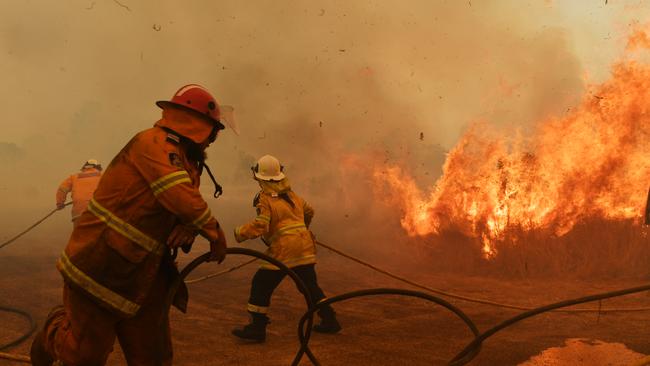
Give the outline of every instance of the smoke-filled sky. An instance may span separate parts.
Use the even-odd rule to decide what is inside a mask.
[[[161,116],[153,101],[170,98],[185,83],[200,83],[212,91],[220,103],[233,106],[241,133],[239,137],[226,130],[209,150],[210,164],[232,195],[249,176],[248,166],[259,156],[269,152],[283,160],[291,176],[313,195],[319,190],[327,195],[328,186],[343,183],[331,177],[338,175],[340,158],[346,154],[373,150],[410,156],[412,165],[439,174],[445,151],[452,147],[472,120],[488,119],[496,125],[525,126],[548,114],[561,113],[579,98],[586,83],[606,79],[611,63],[621,55],[630,26],[650,18],[650,5],[641,1],[475,1],[286,1],[197,1],[74,0],[49,2],[26,0],[4,4],[0,17],[0,96],[4,114],[0,121],[0,193],[6,217],[13,208],[52,208],[57,184],[80,167],[87,158],[98,158],[105,166],[134,133],[149,127]]]

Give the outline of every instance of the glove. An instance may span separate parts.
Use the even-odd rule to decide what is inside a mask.
[[[189,252],[197,234],[198,234],[198,231],[186,225],[179,224],[174,227],[167,240],[167,244],[170,248],[175,249],[181,247],[185,253]]]
[[[235,239],[239,244],[247,239],[245,238],[240,235],[239,234],[239,227],[236,227],[233,231],[233,232]]]
[[[58,210],[61,210],[65,208],[65,204],[63,203],[57,203],[56,206]]]
[[[219,225],[217,223],[217,228],[218,236],[216,240],[210,242],[210,251],[211,255],[208,261],[216,261],[220,263],[225,259],[227,246],[225,234]]]

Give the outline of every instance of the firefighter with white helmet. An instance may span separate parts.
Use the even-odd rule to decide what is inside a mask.
[[[257,216],[254,220],[235,229],[235,238],[239,242],[260,237],[269,246],[267,254],[282,262],[299,276],[307,287],[313,300],[317,302],[326,297],[318,284],[315,269],[316,258],[314,237],[308,228],[314,215],[314,210],[307,202],[293,191],[278,159],[270,155],[265,155],[258,160],[256,165],[252,167],[254,179],[259,183],[261,190],[253,200],[257,211]],[[243,327],[234,329],[231,333],[240,338],[262,342],[266,337],[266,327],[269,321],[267,314],[273,292],[286,275],[271,263],[263,263],[253,277],[247,309],[252,318],[251,322]],[[330,306],[325,306],[318,312],[322,322],[314,327],[315,331],[326,333],[337,333],[341,328],[334,311]]]
[[[65,206],[65,202],[69,193],[71,193],[72,199],[72,221],[76,226],[77,220],[86,209],[100,180],[102,172],[101,164],[95,159],[88,159],[83,165],[80,172],[71,175],[59,185],[56,195],[56,204],[58,209],[63,209]]]

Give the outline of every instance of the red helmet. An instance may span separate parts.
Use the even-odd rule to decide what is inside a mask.
[[[171,101],[157,101],[156,105],[162,108],[169,106],[177,107],[182,109],[189,110],[196,112],[213,122],[218,129],[224,129],[225,127],[220,120],[220,109],[214,97],[202,86],[195,84],[188,84],[188,85],[181,87],[174,95]]]

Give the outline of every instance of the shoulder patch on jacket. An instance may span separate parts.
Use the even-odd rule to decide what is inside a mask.
[[[169,152],[169,157],[170,163],[171,165],[179,168],[184,169],[184,167],[182,161],[180,157],[177,153],[173,152],[171,152],[170,154]]]

